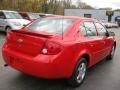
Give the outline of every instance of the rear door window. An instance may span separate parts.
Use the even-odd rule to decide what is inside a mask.
[[[21,13],[20,14],[25,20],[25,18],[29,18],[29,16],[27,14]]]
[[[86,36],[97,36],[97,31],[95,26],[93,22],[84,22],[84,27],[86,31]]]
[[[79,28],[82,34],[82,35],[87,36],[87,32],[85,28],[84,24],[81,24]]]

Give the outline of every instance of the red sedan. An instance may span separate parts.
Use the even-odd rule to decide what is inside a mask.
[[[100,23],[93,19],[84,18],[68,16],[60,16],[56,17],[46,17],[35,21],[21,30],[11,30],[11,31],[7,33],[7,39],[3,46],[2,51],[3,49],[3,57],[7,65],[8,65],[15,69],[30,75],[43,78],[50,79],[64,78],[68,80],[69,84],[73,86],[77,86],[83,83],[84,79],[85,78],[87,69],[107,57],[107,59],[111,60],[113,58],[116,46],[116,41],[113,32],[108,32],[104,26]]]

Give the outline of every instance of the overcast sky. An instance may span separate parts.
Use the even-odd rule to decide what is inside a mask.
[[[85,2],[89,5],[94,6],[92,7],[99,8],[110,7],[114,9],[118,9],[119,8],[120,10],[120,0],[81,0],[79,1]],[[78,0],[73,0],[73,2],[77,1]]]

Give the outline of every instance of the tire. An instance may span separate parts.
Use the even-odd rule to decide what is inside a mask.
[[[107,60],[113,60],[115,52],[115,45],[114,45],[111,50],[110,54],[107,56]]]
[[[6,27],[5,32],[7,32],[11,30],[11,27]]]
[[[77,64],[77,65],[73,73],[72,77],[68,79],[68,84],[73,87],[76,87],[81,85],[84,81],[86,75],[87,69],[87,60],[85,58],[81,58]]]

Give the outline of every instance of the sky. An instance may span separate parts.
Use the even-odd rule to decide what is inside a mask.
[[[93,7],[97,8],[101,8],[110,7],[114,9],[120,9],[120,0],[81,0],[79,1],[85,2],[89,5],[91,5]],[[79,0],[73,0],[74,3]]]

